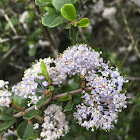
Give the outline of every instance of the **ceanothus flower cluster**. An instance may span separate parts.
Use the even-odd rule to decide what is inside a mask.
[[[20,82],[16,85],[12,87],[12,93],[13,91],[15,95],[18,95],[22,97],[23,98],[30,98],[32,104],[36,104],[41,98],[44,91],[48,89],[48,82],[43,75],[37,75],[42,72],[41,71],[40,65],[42,61],[46,64],[49,75],[53,82],[53,85],[59,85],[63,82],[61,81],[66,78],[66,74],[65,76],[62,72],[58,71],[57,70],[55,67],[51,67],[50,64],[53,63],[55,64],[55,61],[53,59],[49,58],[44,58],[46,59],[41,59],[33,64],[31,68],[27,69],[24,74],[24,77],[23,77],[21,82]],[[30,102],[28,105],[30,106]]]
[[[67,50],[64,51],[63,54],[60,55],[59,58],[56,59],[56,66],[59,71],[61,71],[66,74],[70,76],[73,75],[78,74],[78,75],[80,74],[84,76],[89,73],[94,72],[96,72],[96,69],[100,67],[100,66],[103,61],[103,59],[101,58],[99,58],[101,52],[99,53],[94,50],[86,45],[80,44],[81,45],[76,45],[72,47],[68,47]]]
[[[31,103],[36,104],[42,97],[44,90],[48,90],[49,84],[47,80],[44,76],[40,75],[41,71],[40,65],[42,61],[46,64],[47,69],[53,85],[60,86],[64,79],[73,75],[77,75],[81,77],[85,81],[86,85],[85,84],[87,90],[83,90],[83,96],[82,94],[83,102],[77,106],[77,112],[74,113],[74,117],[77,119],[79,124],[87,129],[92,129],[92,132],[95,127],[101,129],[108,130],[114,127],[113,123],[117,123],[117,115],[122,109],[127,107],[126,102],[127,97],[125,95],[122,89],[123,84],[127,82],[124,77],[120,76],[118,69],[111,66],[109,62],[105,63],[100,56],[101,52],[97,52],[93,49],[84,44],[78,44],[68,48],[54,60],[49,58],[41,59],[32,65],[32,68],[27,69],[21,82],[14,86],[13,86],[12,90],[15,94],[20,96],[24,98],[31,98]],[[43,131],[40,136],[45,137],[49,140],[48,136],[52,137],[53,134],[53,139],[59,138],[61,135],[61,133],[54,130],[59,130],[54,127],[55,125],[60,126],[56,123],[53,123],[50,119],[55,114],[58,116],[61,114],[63,116],[63,120],[65,120],[65,117],[62,111],[58,112],[55,108],[57,106],[52,105],[45,111],[46,119],[43,125]],[[63,128],[61,132],[63,132],[65,127],[60,127]],[[52,62],[55,66],[51,67]],[[53,113],[54,113],[52,116],[48,116]],[[59,122],[55,117],[56,122]],[[59,108],[59,110],[63,110]]]
[[[11,94],[8,90],[8,85],[6,85],[10,83],[7,81],[6,82],[2,80],[0,80],[0,107],[7,107],[11,106],[9,105],[11,101],[10,97],[11,95]]]
[[[126,108],[126,97],[124,93],[122,95],[122,89],[123,83],[128,82],[121,76],[120,75],[117,68],[115,69],[114,67],[110,66],[109,61],[108,63],[104,63],[102,58],[100,58],[100,53],[96,52],[88,46],[79,44],[81,45],[70,47],[57,59],[58,63],[56,65],[58,68],[60,70],[71,76],[76,74],[83,75],[87,83],[86,86],[90,88],[88,92],[83,91],[83,95],[82,98],[84,99],[82,104],[81,105],[77,105],[77,112],[74,113],[75,118],[78,119],[78,123],[82,126],[86,127],[87,129],[92,128],[94,131],[94,127],[99,128],[106,130],[108,130],[114,127],[113,122],[117,123],[117,115],[119,111],[120,113],[122,108]]]
[[[44,116],[44,123],[42,125],[43,128],[41,134],[40,134],[43,139],[44,140],[55,140],[60,138],[60,136],[65,136],[69,131],[69,129],[68,122],[65,120],[66,118],[65,114],[62,111],[62,107],[60,106],[58,106],[54,104],[53,104],[49,106],[48,107],[44,112],[45,113]]]

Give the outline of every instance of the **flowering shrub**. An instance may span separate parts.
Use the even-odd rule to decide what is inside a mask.
[[[82,98],[83,100],[81,104],[77,105],[74,115],[75,118],[81,126],[86,127],[87,130],[91,128],[92,131],[99,128],[105,130],[111,130],[114,126],[114,122],[117,123],[118,112],[121,112],[122,109],[127,107],[126,102],[127,96],[126,98],[125,94],[122,89],[123,83],[129,82],[122,76],[121,77],[118,69],[113,67],[108,61],[106,64],[100,56],[101,52],[97,52],[85,44],[78,44],[68,48],[61,54],[55,59],[47,58],[41,59],[33,63],[32,67],[26,70],[22,79],[22,81],[12,87],[12,91],[8,91],[8,82],[4,82],[3,80],[0,80],[0,85],[1,89],[0,93],[0,105],[3,109],[5,113],[1,114],[1,118],[5,121],[0,128],[4,134],[6,129],[8,129],[17,122],[17,118],[23,116],[24,121],[18,126],[17,130],[17,134],[20,139],[28,139],[41,138],[45,140],[53,140],[58,139],[63,136],[69,132],[69,128],[67,119],[64,113],[62,108],[56,100],[59,99],[62,101],[67,101],[67,105],[65,107],[65,111],[71,111],[73,107],[72,99],[72,95],[82,93]],[[56,89],[60,89],[66,79],[76,75],[82,80],[78,82],[82,88],[74,91],[67,91],[70,93],[57,94]],[[8,117],[6,112],[10,106],[17,109],[13,114]],[[53,100],[55,104],[52,104],[47,107]],[[21,132],[24,126],[25,126],[24,133]],[[37,119],[39,123],[33,119],[33,118]],[[34,137],[35,133],[38,136]],[[30,136],[28,131],[31,132]],[[24,100],[25,104],[22,104]],[[8,119],[5,118],[7,115]]]

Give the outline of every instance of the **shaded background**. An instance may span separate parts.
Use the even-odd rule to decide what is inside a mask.
[[[140,140],[139,130],[140,132],[140,1],[138,0],[79,0],[79,4],[77,4],[77,11],[80,13],[81,17],[89,17],[91,24],[85,28],[79,28],[77,42],[82,43],[86,43],[94,49],[98,51],[102,51],[102,56],[106,61],[110,61],[112,65],[119,68],[121,75],[125,76],[130,82],[124,86],[124,90],[127,90],[126,94],[130,99],[127,100],[128,108],[123,111],[119,114],[119,120],[114,129],[109,132],[106,132],[102,130],[96,130],[95,132],[87,131],[76,123],[72,116],[72,112],[68,113],[68,119],[70,122],[70,132],[66,136],[61,138],[61,140],[132,140]],[[34,0],[1,0],[0,3],[0,79],[6,80],[10,81],[10,87],[20,81],[23,75],[25,69],[29,68],[34,61],[40,58],[51,57],[56,58],[57,54],[61,53],[69,46],[74,44],[69,38],[68,30],[65,29],[63,25],[52,29],[49,29],[41,24],[41,18],[46,12],[44,8],[40,8],[34,4]],[[67,85],[62,86],[61,92],[77,89],[79,86],[78,82],[73,80]],[[75,95],[73,100],[75,105],[81,102],[80,95]],[[18,138],[13,136],[8,136],[7,140],[14,140]]]

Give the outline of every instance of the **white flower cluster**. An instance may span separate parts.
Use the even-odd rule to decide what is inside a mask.
[[[7,81],[6,82],[2,80],[0,80],[0,107],[5,107],[3,106],[9,107],[10,102],[11,102],[10,98],[11,94],[8,90],[8,85],[6,85],[10,83]]]
[[[62,107],[58,106],[54,104],[50,105],[44,112],[45,113],[44,118],[44,123],[42,124],[43,130],[42,128],[41,136],[43,139],[44,140],[55,140],[60,138],[60,136],[65,136],[65,133],[66,135],[68,131],[69,133],[69,129],[68,122],[65,120],[66,118],[65,114],[62,111]]]
[[[114,127],[113,123],[117,121],[117,115],[122,109],[127,107],[126,104],[126,100],[127,98],[122,90],[123,84],[127,82],[123,76],[120,76],[118,69],[111,66],[109,62],[105,63],[100,56],[101,52],[97,52],[93,49],[84,44],[78,44],[68,48],[55,60],[49,58],[41,59],[34,64],[31,69],[30,67],[25,73],[22,81],[15,86],[13,86],[12,91],[16,94],[25,98],[31,98],[31,103],[36,104],[41,98],[44,91],[48,90],[49,86],[49,81],[46,80],[44,76],[38,74],[42,72],[40,66],[42,60],[46,65],[47,69],[52,82],[52,85],[56,85],[60,86],[62,84],[63,80],[67,78],[67,76],[78,75],[81,77],[84,77],[86,83],[86,87],[90,88],[88,92],[83,91],[83,102],[79,105],[77,105],[77,112],[74,113],[74,115],[80,125],[90,129],[94,130],[94,127],[103,129],[108,130]],[[65,121],[65,116],[61,110],[63,108],[53,105],[48,107],[48,108],[45,112],[46,117],[44,118],[43,131],[41,134],[42,137],[47,137],[47,140],[52,139],[50,138],[56,139],[63,135],[62,131],[69,130],[64,126],[68,127]],[[54,63],[55,67],[51,67],[52,63]]]
[[[50,64],[53,63],[55,64],[55,62],[54,60],[49,58],[44,58],[46,59],[41,59],[34,64],[33,63],[32,68],[27,69],[24,74],[24,77],[23,77],[21,82],[20,82],[16,85],[12,87],[12,93],[13,91],[15,95],[18,95],[22,97],[23,98],[29,98],[31,99],[31,103],[35,104],[40,100],[42,95],[44,91],[48,89],[48,83],[43,75],[39,76],[38,73],[41,73],[41,70],[40,65],[43,60],[45,64],[46,64],[49,75],[53,82],[53,85],[59,85],[63,82],[61,81],[66,78],[66,74],[65,76],[62,72],[58,71],[57,70],[55,67],[51,67]],[[36,93],[39,93],[37,96]]]

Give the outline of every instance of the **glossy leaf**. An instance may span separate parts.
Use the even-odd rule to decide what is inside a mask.
[[[37,101],[36,107],[39,107],[45,103],[49,98],[49,96],[46,97],[41,99],[40,99],[38,103]]]
[[[46,2],[42,2],[38,0],[35,0],[35,4],[38,6],[42,7],[46,6],[47,3]]]
[[[87,18],[82,18],[78,23],[77,25],[80,27],[85,27],[89,25],[90,24],[90,20]]]
[[[7,121],[3,123],[0,124],[0,131],[1,131],[8,128],[13,125],[16,121],[16,119],[12,119],[14,120]]]
[[[50,84],[50,78],[47,68],[46,64],[45,64],[43,60],[40,65],[41,70],[43,75]]]
[[[23,116],[23,119],[31,119],[36,115],[38,114],[38,110],[32,110],[28,112]]]
[[[56,10],[52,4],[53,3],[48,3],[45,8],[45,10],[51,13],[51,12],[55,12]]]
[[[52,0],[52,3],[56,10],[61,11],[61,9],[65,4],[72,3],[71,0]]]
[[[3,133],[7,130],[1,130],[0,132],[0,136],[4,134]]]
[[[28,120],[23,121],[18,127],[17,130],[17,134],[20,139],[25,140],[26,140],[32,137],[34,132],[33,125],[34,124],[28,124]]]
[[[12,115],[8,114],[4,113],[6,114],[0,114],[0,120],[9,121],[15,119]]]
[[[66,95],[66,96],[60,98],[61,101],[67,101],[72,99],[72,97],[70,93],[68,91]]]
[[[56,13],[51,13],[47,15],[42,19],[42,23],[43,25],[48,27],[51,28],[55,27],[61,24],[62,23],[63,23],[64,18],[62,16],[59,12],[54,12]]]
[[[73,105],[72,101],[69,101],[65,107],[65,111],[71,111],[73,109]]]
[[[70,21],[73,21],[76,17],[76,10],[74,6],[72,5],[74,4],[65,4],[61,9],[61,13],[64,18]]]

